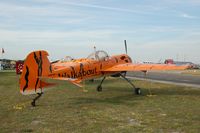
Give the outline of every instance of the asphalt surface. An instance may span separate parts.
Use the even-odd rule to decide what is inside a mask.
[[[142,72],[128,72],[127,75],[128,78],[138,79],[145,80],[149,80],[155,82],[159,82],[173,84],[181,85],[185,86],[189,86],[196,87],[200,88],[200,76],[184,74],[182,74],[178,72],[147,72],[146,77],[145,74]]]

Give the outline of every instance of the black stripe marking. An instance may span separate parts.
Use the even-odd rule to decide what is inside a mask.
[[[42,58],[42,53],[40,50],[39,55],[40,55],[39,59],[34,51],[34,58],[38,66],[38,75],[39,76],[37,77],[42,76],[42,63],[43,65]],[[35,93],[36,91],[39,80],[39,78],[38,78],[37,79],[35,86]]]
[[[49,69],[52,74],[52,66],[50,64]]]
[[[80,64],[80,71],[83,72],[84,70],[84,66],[81,62]]]
[[[69,67],[72,69],[71,74],[71,78],[75,78],[75,72],[76,74],[74,67],[72,66]]]
[[[25,77],[26,83],[23,89],[23,92],[27,89],[28,85],[29,80],[28,82],[29,73],[29,69],[26,65],[26,72]]]
[[[37,88],[37,87],[39,80],[39,79],[38,77],[35,85],[35,93]]]
[[[40,72],[39,76],[42,76],[42,71],[43,71],[42,67],[43,63],[42,56],[42,52],[40,50],[39,54],[40,52],[40,63],[39,64]]]

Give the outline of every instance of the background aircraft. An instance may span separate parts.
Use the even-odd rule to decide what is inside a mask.
[[[20,79],[20,92],[25,95],[34,94],[38,94],[37,98],[34,98],[31,104],[35,107],[35,102],[43,93],[47,87],[55,85],[56,84],[45,82],[44,79],[64,80],[76,85],[82,87],[81,83],[83,80],[87,80],[96,78],[103,77],[102,81],[100,83],[97,87],[97,91],[102,91],[102,85],[107,76],[119,77],[119,76],[126,80],[129,84],[133,87],[135,94],[141,94],[140,88],[136,88],[135,85],[126,78],[126,71],[141,71],[145,72],[149,70],[182,70],[187,68],[187,66],[166,65],[164,64],[136,64],[132,63],[132,59],[126,54],[116,55],[110,56],[104,51],[100,50],[95,52],[91,54],[86,58],[77,59],[73,59],[67,56],[67,60],[58,61],[50,63],[47,57],[48,53],[45,51],[41,50],[39,51],[35,51],[30,53],[25,60],[23,70]],[[125,41],[125,48],[127,54],[127,46]]]

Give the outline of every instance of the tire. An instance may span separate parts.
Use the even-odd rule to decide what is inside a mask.
[[[97,89],[98,92],[101,92],[102,90],[102,86],[98,86]]]
[[[141,89],[139,88],[135,88],[135,94],[137,95],[141,95]]]
[[[35,107],[36,106],[34,101],[31,102],[32,107]]]

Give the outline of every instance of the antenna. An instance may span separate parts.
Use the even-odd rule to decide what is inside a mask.
[[[125,48],[126,55],[128,53],[127,50],[127,45],[126,40],[124,40]]]
[[[94,46],[94,51],[96,54],[96,46]]]

